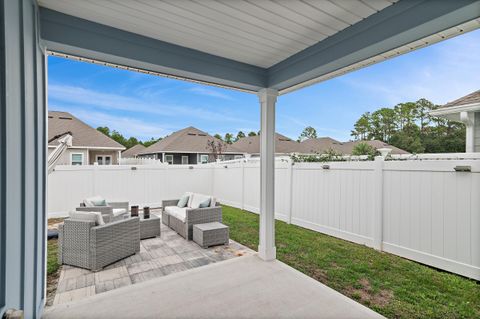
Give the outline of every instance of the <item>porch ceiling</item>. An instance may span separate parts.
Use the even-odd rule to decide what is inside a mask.
[[[39,0],[41,11],[41,33],[48,49],[58,52],[225,86],[254,91],[267,87],[287,91],[318,79],[325,79],[364,66],[364,61],[374,58],[376,62],[464,31],[452,28],[480,17],[480,1],[469,0],[447,1],[421,0],[356,0],[344,1],[310,0],[294,1],[286,0],[232,1],[227,0],[183,1],[166,0],[160,1],[114,1]],[[430,36],[429,40],[412,46],[407,45]],[[478,23],[467,25],[469,29],[478,27]],[[431,36],[450,29],[436,37]],[[391,51],[403,47],[401,51]]]
[[[397,0],[376,0],[364,2],[357,0],[343,1],[336,4],[332,2],[311,0],[301,1],[282,0],[270,1],[230,1],[226,0],[178,1],[173,0],[159,1],[99,1],[93,2],[69,0],[60,2],[56,0],[41,0],[40,4],[45,7],[71,15],[156,39],[263,68],[267,68],[344,29],[391,5]]]

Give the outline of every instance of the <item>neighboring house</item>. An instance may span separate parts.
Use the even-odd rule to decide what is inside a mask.
[[[301,151],[298,153],[309,154],[322,154],[332,149],[338,152],[341,152],[340,148],[343,143],[329,137],[322,137],[320,138],[313,138],[304,140],[300,143],[300,147]]]
[[[121,151],[125,150],[125,147],[120,144],[109,137],[98,131],[67,112],[48,111],[48,140],[58,135],[68,132],[72,132],[72,146],[67,149],[57,163],[57,165],[87,165],[97,163],[101,165],[118,164],[118,159],[121,155]],[[48,153],[50,154],[58,144],[57,139],[48,144]]]
[[[354,147],[360,143],[365,143],[375,148],[375,149],[388,148],[392,150],[389,154],[397,155],[406,154],[410,154],[410,153],[404,150],[394,146],[388,144],[382,141],[376,140],[359,140],[355,141],[351,141],[342,143],[341,144],[339,148],[340,152],[341,153],[345,155],[351,155],[352,151],[353,151]]]
[[[216,153],[221,160],[228,160],[241,158],[245,155],[235,147],[224,142],[194,127],[189,127],[173,133],[145,149],[138,154],[139,157],[145,157],[159,159],[164,163],[175,164],[195,164],[206,163],[215,161],[215,155],[208,143],[214,140],[216,144],[221,143],[222,147],[221,154]]]
[[[145,150],[146,148],[145,146],[141,144],[138,144],[122,152],[122,158],[136,158],[138,155],[139,154]]]
[[[289,138],[278,133],[275,133],[275,152],[277,156],[288,155],[295,153],[301,153],[301,143],[293,140]],[[260,135],[254,136],[248,136],[241,138],[237,141],[232,144],[235,148],[239,150],[243,153],[248,154],[252,156],[258,156],[260,152]]]
[[[480,90],[479,90],[470,94],[448,103],[435,110],[430,111],[430,115],[439,117],[458,122],[464,123],[466,127],[466,153],[475,152],[480,152]]]
[[[276,132],[275,148],[277,156],[287,156],[294,153],[307,155],[310,154],[323,154],[329,150],[333,150],[338,153],[345,155],[351,155],[353,148],[359,143],[363,142],[368,144],[377,149],[382,148],[388,148],[392,149],[391,154],[409,154],[408,152],[378,140],[364,141],[357,141],[341,142],[329,137],[325,137],[309,139],[299,142],[293,140]],[[244,153],[253,156],[258,156],[260,147],[260,136],[250,136],[242,138],[232,145]]]

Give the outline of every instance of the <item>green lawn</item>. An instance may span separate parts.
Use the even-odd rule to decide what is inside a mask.
[[[373,249],[282,222],[276,220],[276,238],[277,258],[309,276],[354,299],[389,318],[480,318],[480,284],[473,280],[438,270],[386,253],[377,252]],[[230,228],[230,238],[257,251],[258,244],[258,215],[223,205],[223,220]]]
[[[53,275],[57,273],[59,269],[58,258],[57,259],[58,247],[58,243],[56,239],[51,239],[53,240],[48,240],[47,245],[47,275]]]

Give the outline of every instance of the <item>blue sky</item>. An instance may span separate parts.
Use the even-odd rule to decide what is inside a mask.
[[[241,92],[122,70],[50,56],[48,77],[49,109],[70,112],[93,127],[107,126],[120,132],[127,137],[134,136],[142,140],[164,136],[187,126],[194,126],[211,134],[244,131],[259,131],[259,105],[256,95]],[[329,136],[342,141],[348,140],[354,123],[362,113],[384,107],[391,107],[398,103],[426,98],[437,104],[442,104],[480,89],[480,29],[408,54],[279,97],[277,105],[277,131],[292,138],[296,139],[306,125],[315,127],[319,136]]]

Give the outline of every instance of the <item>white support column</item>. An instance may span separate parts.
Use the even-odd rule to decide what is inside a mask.
[[[260,184],[260,218],[259,245],[258,249],[260,258],[267,261],[276,259],[275,234],[274,197],[275,154],[275,107],[278,91],[273,89],[263,89],[258,92],[261,108],[260,155]]]
[[[466,153],[471,153],[475,151],[475,146],[474,148],[475,142],[474,130],[475,124],[475,117],[473,112],[468,112],[464,111],[460,113],[460,120],[465,124],[466,128]]]

